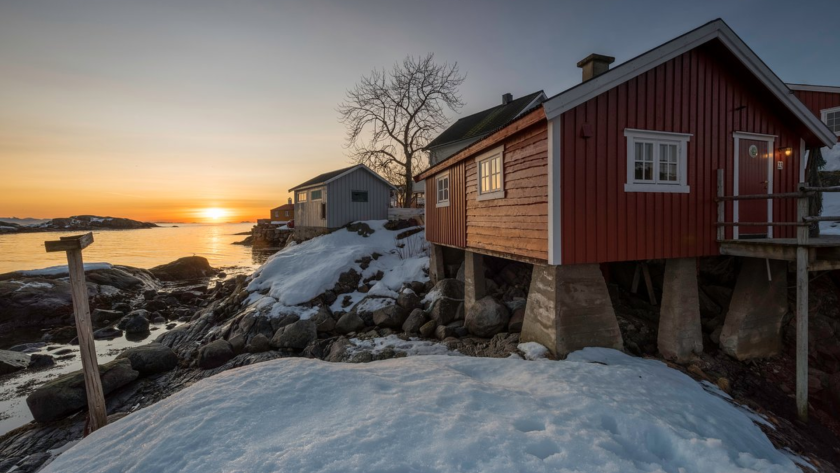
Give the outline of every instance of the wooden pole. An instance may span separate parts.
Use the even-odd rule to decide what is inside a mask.
[[[724,197],[725,186],[724,179],[724,169],[717,169],[717,195],[718,199],[717,210],[717,217],[718,221],[717,236],[718,241],[723,241],[725,238],[725,228],[721,225],[725,220],[725,202],[720,198]]]
[[[808,283],[808,248],[804,245],[808,244],[809,228],[804,226],[797,229],[796,269],[796,395],[797,412],[799,419],[805,423],[808,419],[808,294],[809,290]],[[798,221],[802,223],[809,212],[809,198],[803,194],[798,200]],[[800,189],[808,184],[803,182],[799,184]]]
[[[63,237],[58,241],[49,241],[45,243],[48,252],[57,251],[65,251],[67,256],[72,300],[74,309],[77,332],[81,355],[88,405],[90,425],[90,431],[92,432],[106,425],[107,419],[106,407],[95,349],[82,254],[82,250],[93,242],[92,233],[75,237]]]

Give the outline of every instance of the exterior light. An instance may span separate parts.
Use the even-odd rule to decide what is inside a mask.
[[[784,156],[789,157],[792,155],[792,148],[790,147],[785,147],[787,148],[782,148],[781,151],[782,152]]]

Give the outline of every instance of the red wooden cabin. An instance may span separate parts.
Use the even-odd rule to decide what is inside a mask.
[[[821,86],[798,84],[787,84],[801,102],[816,116],[824,123],[838,136],[840,136],[840,87],[834,86]]]

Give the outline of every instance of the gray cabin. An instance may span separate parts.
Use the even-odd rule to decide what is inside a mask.
[[[319,175],[289,190],[293,195],[295,207],[294,212],[296,233],[311,236],[331,231],[355,221],[368,220],[387,220],[391,193],[396,188],[365,165],[360,164]]]

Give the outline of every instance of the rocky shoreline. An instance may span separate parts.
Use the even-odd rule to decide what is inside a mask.
[[[95,215],[80,215],[66,218],[55,218],[40,224],[27,226],[9,222],[0,221],[0,234],[36,233],[41,232],[64,231],[122,230],[142,229],[155,228],[159,226],[155,223],[145,222],[124,218],[93,216]]]

